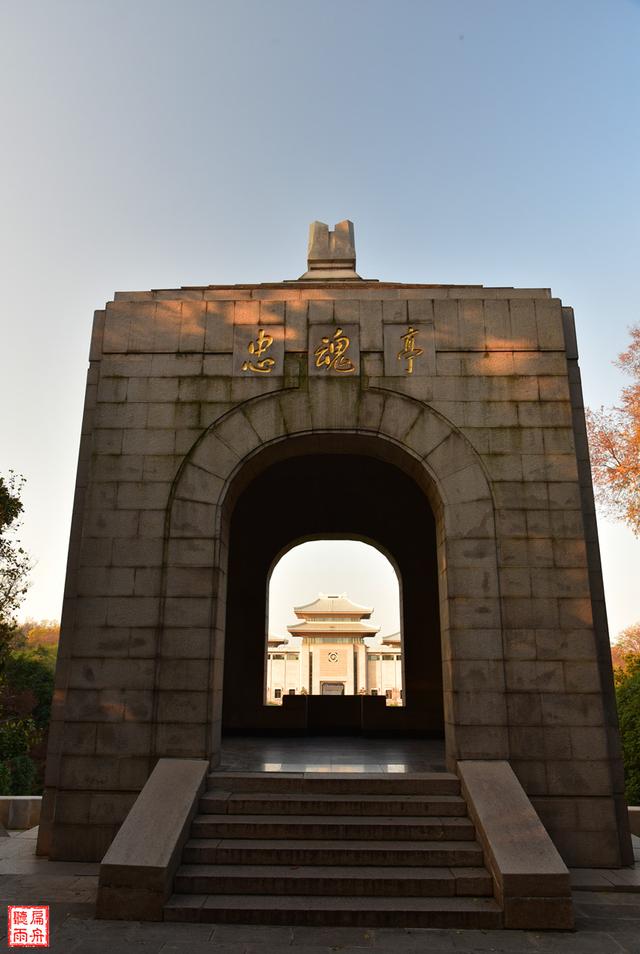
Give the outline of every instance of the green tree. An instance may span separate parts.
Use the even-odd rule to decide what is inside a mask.
[[[616,670],[616,693],[622,743],[625,773],[625,792],[628,803],[632,805],[640,805],[640,655],[628,655],[625,668]]]
[[[8,719],[0,722],[0,752],[2,756],[0,763],[0,795],[16,795],[35,794],[34,789],[38,768],[31,755],[32,750],[41,741],[42,734],[37,728],[33,719]]]
[[[23,505],[20,497],[24,484],[24,479],[9,471],[9,477],[0,477],[0,674],[13,644],[19,636],[16,618],[17,612],[28,587],[28,575],[31,568],[29,557],[17,539],[16,533],[20,526],[19,518],[23,510]]]
[[[22,637],[16,621],[17,612],[28,587],[28,576],[31,566],[29,558],[17,538],[23,506],[21,499],[24,479],[10,472],[7,478],[0,477],[0,785],[3,794],[33,794],[39,767],[33,758],[44,735],[43,729],[49,718],[51,691],[51,665],[49,660],[25,658],[25,654],[13,655],[12,650]]]
[[[45,729],[49,722],[54,683],[56,653],[41,646],[34,649],[19,650],[11,653],[5,665],[3,702],[6,709],[12,709],[16,715],[23,713],[31,717],[38,728]]]

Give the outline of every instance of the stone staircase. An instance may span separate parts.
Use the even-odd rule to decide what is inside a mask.
[[[494,928],[502,926],[502,910],[493,897],[492,881],[455,775],[444,773],[369,775],[300,775],[218,772],[209,776],[208,791],[202,796],[174,883],[174,893],[163,909],[166,921],[315,925]]]

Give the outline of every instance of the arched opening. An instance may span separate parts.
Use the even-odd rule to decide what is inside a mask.
[[[278,556],[269,574],[267,599],[268,613],[264,659],[264,702],[268,705],[286,705],[294,695],[382,696],[387,706],[404,706],[404,694],[400,580],[391,560],[379,548],[361,540],[333,537],[298,542]]]
[[[325,452],[300,452],[261,468],[255,467],[232,498],[226,515],[228,547],[228,559],[222,727],[224,732],[334,731],[399,732],[438,737],[443,733],[442,669],[435,518],[423,489],[397,466],[364,453],[336,453],[335,441]],[[264,693],[264,642],[267,625],[267,580],[277,557],[302,539],[335,537],[371,541],[390,556],[402,581],[402,615],[400,628],[404,636],[405,677],[403,706],[389,707],[369,695],[366,705],[344,717],[329,714],[330,703],[315,705],[301,715],[302,699],[294,705],[267,706]],[[322,447],[322,438],[314,439],[314,449]]]
[[[313,394],[334,393],[329,384],[341,385],[334,401],[314,401],[302,390],[284,391],[249,401],[214,423],[193,445],[174,479],[166,516],[158,652],[160,663],[154,672],[154,705],[158,713],[153,754],[172,757],[175,738],[195,756],[220,761],[221,731],[245,731],[270,725],[262,699],[262,657],[266,611],[266,576],[276,554],[301,537],[340,534],[376,540],[395,559],[404,581],[404,621],[407,694],[414,679],[417,710],[395,708],[394,727],[441,736],[444,721],[447,766],[453,769],[458,759],[509,758],[504,655],[494,500],[482,462],[465,437],[436,411],[408,397],[373,389],[361,393],[343,381],[314,383]],[[193,722],[176,727],[170,715],[175,661],[188,661],[190,691],[199,708]],[[306,456],[318,462],[311,474],[295,473],[295,461]],[[343,461],[349,456],[357,462],[351,472],[358,478],[347,481]],[[323,468],[320,462],[332,456],[335,462]]]

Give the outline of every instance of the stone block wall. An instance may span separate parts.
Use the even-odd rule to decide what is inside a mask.
[[[628,864],[629,848],[603,594],[572,315],[545,289],[297,282],[122,293],[95,315],[79,461],[39,850],[59,858],[98,858],[103,854],[159,757],[214,757],[222,679],[226,547],[218,504],[230,480],[263,444],[295,434],[321,432],[380,434],[423,462],[432,483],[432,505],[439,521],[443,658],[450,759],[507,758],[569,864]],[[317,366],[318,347],[337,338],[348,334],[353,370]],[[408,374],[405,337],[413,328],[420,351]],[[266,354],[274,360],[268,371],[255,368]],[[202,441],[215,426],[215,444]]]

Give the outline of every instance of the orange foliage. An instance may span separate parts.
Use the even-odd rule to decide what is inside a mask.
[[[633,378],[632,384],[622,390],[620,405],[609,409],[602,407],[598,410],[587,409],[586,414],[592,469],[597,501],[608,515],[627,522],[635,534],[640,536],[640,324],[631,329],[631,343],[628,349],[619,355],[616,364]]]
[[[630,661],[640,657],[640,621],[628,627],[619,634],[615,642],[611,647],[612,662],[615,669],[624,670],[628,665]]]
[[[55,647],[58,645],[60,632],[60,624],[55,620],[42,620],[38,621],[31,619],[27,619],[19,628],[22,635],[23,645],[31,648],[35,648],[39,646],[50,647]]]

